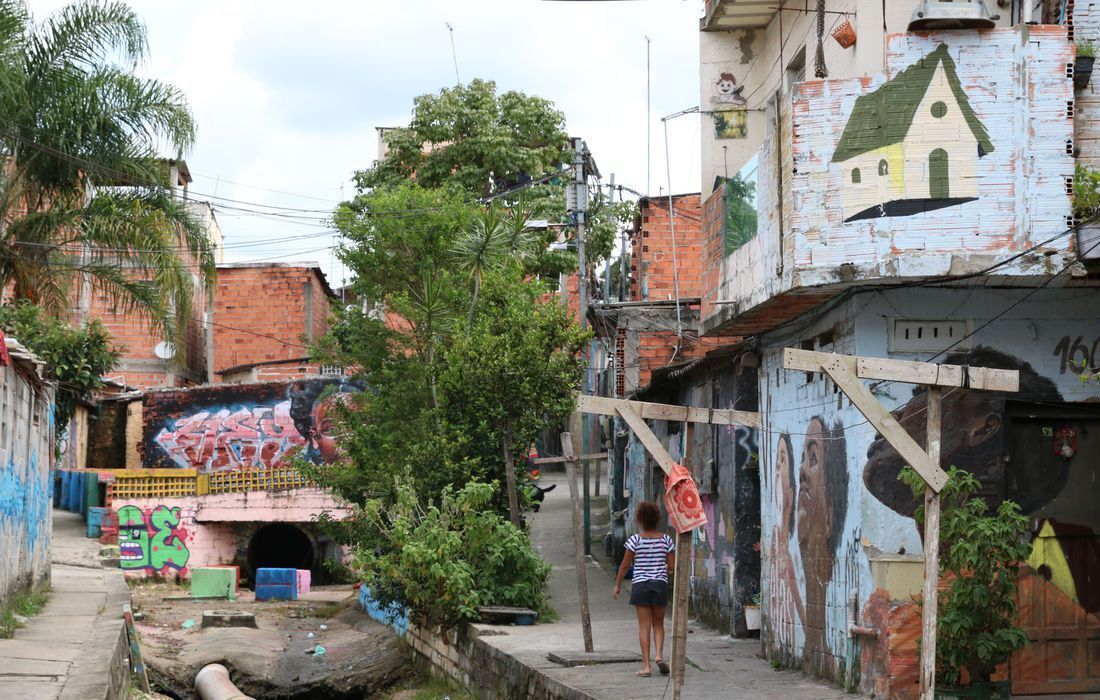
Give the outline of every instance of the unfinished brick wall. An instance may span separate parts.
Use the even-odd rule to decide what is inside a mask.
[[[669,199],[665,197],[643,199],[640,203],[641,215],[641,229],[633,234],[631,240],[631,301],[675,299],[677,285],[680,298],[701,297],[703,290],[703,274],[704,246],[701,198],[698,193],[672,196],[674,220],[669,217]],[[675,269],[679,276],[678,285],[674,275],[673,256],[676,260]],[[673,233],[675,238],[675,257],[673,253]]]
[[[273,264],[269,265],[238,264],[219,266],[214,313],[214,382],[222,381],[218,372],[235,366],[303,357],[306,353],[308,340],[322,336],[328,329],[329,303],[329,290],[320,269],[312,267]]]

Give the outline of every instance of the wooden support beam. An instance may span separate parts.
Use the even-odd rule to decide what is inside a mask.
[[[947,482],[947,475],[937,463],[920,447],[897,421],[851,371],[851,359],[836,355],[826,355],[827,359],[818,371],[824,370],[908,464],[914,468],[937,494]]]
[[[1015,370],[1004,370],[979,367],[965,367],[969,382],[964,380],[964,366],[951,365],[868,357],[856,357],[786,347],[783,352],[783,365],[785,369],[812,372],[821,371],[825,362],[837,357],[852,374],[862,379],[892,381],[952,388],[965,386],[977,390],[1015,392],[1019,391],[1019,373]]]
[[[554,457],[542,457],[533,459],[532,463],[538,465],[563,463],[571,459],[578,462],[585,461],[600,460],[604,460],[608,458],[608,453],[603,452],[601,453],[590,453],[568,458],[564,456]]]
[[[586,569],[586,558],[584,552],[584,539],[581,512],[580,496],[577,482],[576,465],[574,460],[570,459],[565,462],[570,493],[572,516],[572,523],[575,539],[576,573],[579,597],[583,640],[585,652],[592,652],[594,648],[588,597]],[[574,453],[573,434],[566,432],[561,434],[562,449],[567,458]],[[579,414],[575,413],[571,422],[574,430],[579,427]],[[576,433],[578,441],[580,436]]]
[[[657,419],[691,423],[704,423],[724,425],[738,425],[754,428],[760,428],[762,424],[759,413],[755,412],[726,409],[716,409],[634,401],[583,395],[578,398],[578,410],[582,412],[603,415],[616,415],[620,407],[629,407],[643,419]]]
[[[676,462],[664,447],[656,436],[641,417],[631,407],[629,402],[621,402],[626,405],[619,405],[617,409],[619,414],[629,426],[646,449],[665,473],[670,474]]]
[[[673,585],[671,670],[673,693],[673,700],[680,700],[682,691],[686,666],[686,651],[689,607],[692,534],[690,531],[676,535]],[[686,445],[684,453],[684,465],[691,465],[693,459],[694,431],[694,424],[688,423],[686,427]]]
[[[926,485],[925,494],[924,555],[925,565],[922,606],[922,633],[920,667],[920,700],[933,700],[935,691],[937,616],[939,571],[940,493]],[[939,462],[941,450],[942,397],[940,388],[929,386],[927,398],[927,452],[930,459]]]

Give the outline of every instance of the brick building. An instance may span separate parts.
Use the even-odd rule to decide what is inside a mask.
[[[229,263],[219,265],[212,324],[211,381],[230,383],[320,376],[322,367],[308,361],[308,344],[328,331],[330,302],[334,295],[321,269],[316,264],[270,263]]]

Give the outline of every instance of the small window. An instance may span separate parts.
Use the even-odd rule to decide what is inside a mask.
[[[852,183],[857,184],[861,183],[861,176],[859,168],[853,168],[851,172],[851,177]]]
[[[878,162],[878,172],[879,176],[884,176],[888,174],[888,165],[887,160],[883,159]]]
[[[344,373],[343,367],[336,365],[321,365],[319,371],[320,376],[325,377],[341,377]]]
[[[936,101],[931,106],[931,113],[933,117],[938,119],[944,117],[947,111],[947,105],[942,101]]]

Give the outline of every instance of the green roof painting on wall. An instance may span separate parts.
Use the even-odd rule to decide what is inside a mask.
[[[941,45],[874,91],[857,99],[838,143],[831,161],[839,165],[844,179],[844,213],[846,222],[872,218],[906,216],[962,204],[977,199],[979,159],[995,150],[988,133],[967,98],[946,45]]]

